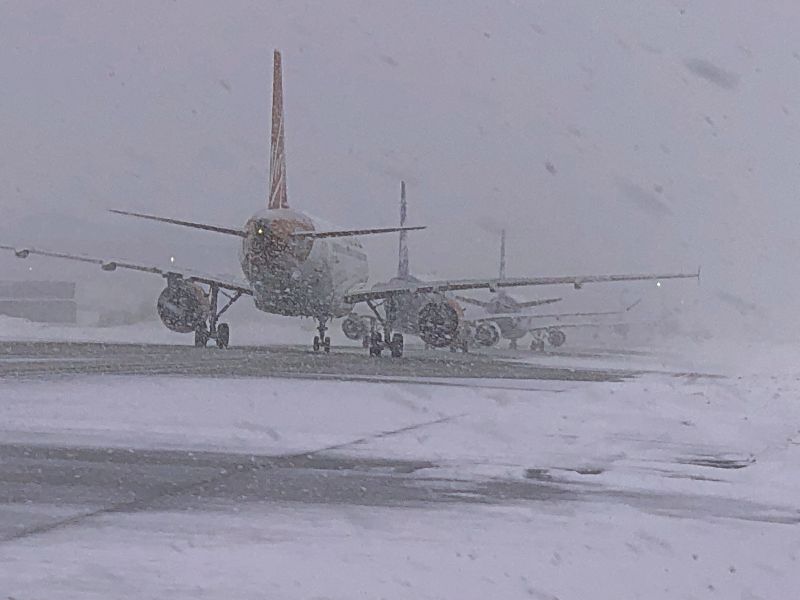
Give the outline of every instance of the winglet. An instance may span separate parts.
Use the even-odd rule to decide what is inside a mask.
[[[700,285],[701,281],[701,265],[698,265],[697,274],[698,285]]]
[[[269,188],[268,209],[288,208],[286,180],[286,165],[284,135],[284,121],[281,53],[275,49],[274,58],[272,108],[270,169],[269,178]]]

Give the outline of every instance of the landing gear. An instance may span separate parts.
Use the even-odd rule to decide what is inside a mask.
[[[203,324],[195,330],[194,345],[199,348],[202,347],[206,347],[207,343],[209,339],[209,333],[206,328],[205,324]]]
[[[364,347],[369,349],[369,353],[370,357],[380,357],[383,351],[389,349],[392,358],[402,358],[404,351],[404,339],[402,334],[398,332],[392,332],[393,326],[393,315],[396,311],[391,311],[385,307],[386,317],[382,316],[373,302],[367,300],[367,304],[374,314],[376,319],[372,321],[372,329],[370,333],[363,341]],[[383,334],[376,330],[376,322],[383,326]]]
[[[547,334],[544,330],[536,330],[531,332],[532,336],[532,340],[529,348],[533,351],[542,352],[545,350],[545,341]]]
[[[369,353],[370,357],[380,357],[384,348],[383,338],[380,332],[374,331],[370,334],[369,345]]]
[[[518,348],[518,343],[516,339],[511,339],[509,343],[509,349],[512,350],[517,350]]]
[[[370,357],[380,357],[385,349],[389,350],[392,358],[402,358],[404,350],[404,340],[403,335],[399,333],[395,333],[390,337],[390,341],[386,342],[384,337],[379,331],[373,331],[370,335],[368,345]]]
[[[217,348],[222,349],[228,348],[229,344],[230,336],[230,329],[228,323],[222,323],[217,326],[216,341]]]
[[[403,356],[404,344],[404,339],[402,334],[398,333],[394,333],[390,342],[389,346],[392,358],[400,358]]]
[[[226,323],[218,323],[220,317],[242,296],[243,292],[239,291],[232,295],[222,292],[228,301],[222,309],[218,310],[218,304],[220,289],[218,285],[212,283],[209,287],[210,315],[207,323],[203,322],[195,329],[195,334],[194,343],[195,347],[205,347],[210,340],[214,340],[218,349],[224,349],[229,347],[230,335],[230,326]]]
[[[314,352],[318,352],[322,349],[326,354],[330,353],[331,347],[331,342],[330,338],[326,336],[328,317],[320,317],[317,320],[318,324],[317,330],[319,335],[315,336],[313,340],[313,348]]]
[[[469,352],[469,342],[465,339],[455,338],[449,347],[451,353],[455,353],[459,351],[465,354]]]

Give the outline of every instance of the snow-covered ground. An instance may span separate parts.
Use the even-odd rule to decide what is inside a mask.
[[[104,327],[81,325],[58,325],[32,322],[27,320],[0,315],[0,341],[30,341],[132,343],[187,345],[193,345],[193,337],[189,334],[180,334],[169,331],[158,320],[151,320],[131,325],[123,325]],[[231,343],[237,345],[297,344],[309,344],[314,334],[314,322],[309,319],[284,318],[277,316],[269,316],[254,322],[237,322],[231,329]],[[331,329],[332,337],[345,339],[336,326]]]
[[[412,484],[423,486],[454,480],[467,489],[499,488],[491,502],[368,506],[357,503],[218,502],[201,510],[110,512],[65,527],[0,545],[0,588],[13,598],[538,598],[793,598],[800,587],[800,412],[800,368],[795,373],[757,374],[728,378],[652,375],[619,383],[535,382],[535,390],[464,387],[269,379],[200,380],[175,377],[79,377],[48,381],[0,383],[0,442],[131,448],[181,448],[276,455],[311,453],[334,447],[335,455],[425,460],[433,464],[413,474]],[[536,500],[514,494],[515,484],[557,491]]]

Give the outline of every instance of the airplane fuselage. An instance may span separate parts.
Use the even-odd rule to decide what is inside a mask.
[[[332,229],[303,212],[287,208],[263,210],[249,219],[244,228],[246,235],[243,240],[240,256],[242,270],[252,288],[255,305],[261,311],[280,315],[336,318],[348,314],[353,306],[344,302],[345,293],[357,285],[366,283],[368,276],[367,256],[358,240],[353,237],[312,238],[293,236],[292,233],[326,230]]]
[[[511,296],[503,291],[499,291],[491,301],[486,304],[485,308],[487,315],[498,314],[506,314],[522,311],[516,300]],[[502,337],[509,340],[517,340],[523,337],[528,333],[528,329],[522,326],[522,319],[506,317],[497,319],[495,322],[499,330]]]

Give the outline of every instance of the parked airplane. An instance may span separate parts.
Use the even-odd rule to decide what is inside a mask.
[[[449,346],[462,327],[462,314],[456,303],[443,295],[449,291],[540,285],[572,284],[576,287],[592,282],[697,277],[695,274],[569,276],[532,278],[455,280],[424,282],[394,280],[371,288],[366,286],[368,274],[367,256],[355,236],[422,229],[418,227],[392,227],[361,229],[335,229],[301,211],[289,208],[287,197],[281,54],[275,50],[274,63],[269,191],[267,210],[256,213],[241,229],[124,211],[112,212],[242,238],[240,261],[245,280],[208,275],[172,266],[164,267],[29,248],[0,245],[0,249],[12,250],[20,258],[36,255],[74,260],[99,265],[105,271],[124,269],[157,274],[165,278],[168,284],[157,300],[157,311],[164,325],[174,332],[194,333],[196,346],[204,346],[212,338],[221,349],[229,344],[229,326],[218,321],[231,305],[244,295],[251,295],[258,309],[267,313],[315,318],[318,332],[313,341],[313,349],[330,351],[330,340],[326,335],[329,320],[350,314],[355,304],[366,302],[384,327],[384,339],[379,332],[371,336],[370,353],[378,356],[387,346],[395,357],[403,354],[403,335],[397,331],[397,306],[408,297],[426,299],[416,315],[416,326],[422,339],[432,346]],[[219,294],[228,299],[219,309]],[[382,302],[383,314],[379,312],[377,302]]]
[[[532,338],[530,345],[530,350],[543,351],[546,342],[555,347],[561,347],[566,341],[566,335],[563,329],[572,328],[610,326],[619,326],[623,323],[602,323],[597,321],[596,317],[622,315],[632,310],[641,301],[637,301],[621,311],[604,311],[563,313],[521,314],[517,312],[503,313],[489,313],[484,316],[469,318],[475,332],[473,338],[478,345],[488,347],[497,345],[501,338],[510,339],[509,348],[516,349],[518,340],[526,334],[530,334]],[[566,319],[593,317],[591,322],[562,322]],[[542,321],[550,321],[548,325],[542,325]]]
[[[379,283],[369,291],[347,295],[354,302],[366,301],[375,317],[351,314],[342,322],[343,333],[351,340],[362,340],[372,353],[380,354],[381,334],[375,326],[378,322],[384,330],[383,340],[388,340],[391,331],[396,335],[411,334],[419,336],[428,346],[467,350],[471,340],[487,346],[497,343],[502,331],[515,345],[518,338],[538,329],[533,325],[525,328],[522,320],[529,315],[515,314],[523,309],[558,302],[562,298],[547,298],[519,303],[504,291],[505,287],[570,283],[578,290],[585,282],[643,280],[696,277],[700,274],[680,274],[661,277],[653,275],[592,276],[572,278],[507,278],[505,271],[505,235],[501,240],[501,261],[499,278],[482,283],[477,280],[427,282],[419,279],[410,274],[406,231],[407,207],[405,182],[401,182],[399,257],[397,276],[386,283]],[[446,292],[470,289],[486,288],[495,293],[495,298],[488,302],[461,296],[449,297]],[[465,319],[464,311],[459,301],[479,305],[497,313],[485,319]],[[546,316],[585,316],[616,313],[567,313]],[[552,338],[563,344],[567,336],[559,328]],[[378,311],[375,301],[383,298],[383,315]],[[384,290],[395,290],[388,295]]]
[[[539,313],[524,313],[525,309],[560,301],[562,298],[542,299],[527,301],[519,301],[503,290],[498,290],[490,300],[481,300],[471,297],[455,296],[460,302],[482,308],[486,314],[482,316],[468,319],[474,332],[473,339],[480,346],[489,347],[497,345],[501,339],[509,340],[509,349],[516,349],[519,340],[528,334],[532,335],[531,350],[544,350],[545,340],[553,347],[561,347],[566,341],[565,327],[579,327],[590,323],[572,323],[565,325],[556,324],[545,326],[540,325],[542,320],[558,321],[567,318],[593,317],[622,314],[632,309],[638,302],[621,311],[582,312],[545,314]],[[499,278],[506,279],[506,230],[501,230]]]

